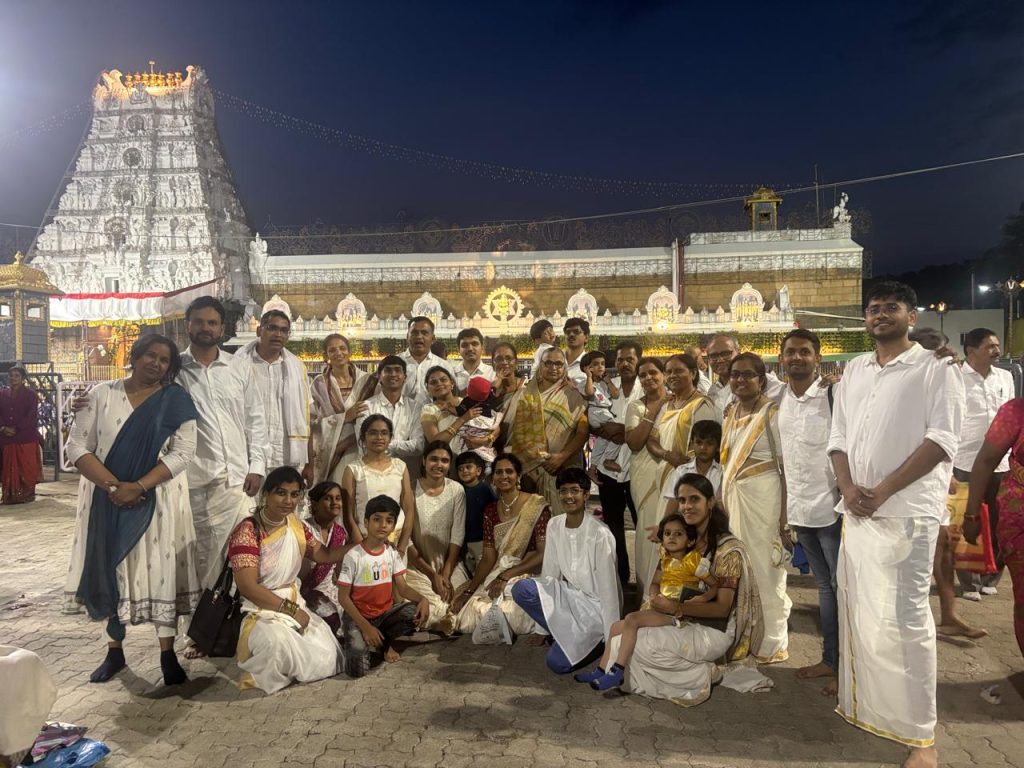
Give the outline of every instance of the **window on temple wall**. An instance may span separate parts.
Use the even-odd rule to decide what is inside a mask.
[[[12,309],[10,304],[0,303],[0,317],[12,317]]]
[[[105,277],[105,288],[107,293],[119,293],[120,291],[119,279],[112,277]]]
[[[43,319],[43,307],[39,305],[29,305],[26,309],[26,316],[30,319]]]

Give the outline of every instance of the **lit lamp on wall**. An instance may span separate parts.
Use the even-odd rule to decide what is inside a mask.
[[[1021,282],[1016,278],[1011,278],[992,284],[982,284],[977,287],[981,293],[987,293],[993,290],[999,291],[1006,299],[1008,316],[1006,336],[1006,348],[1008,356],[1013,354],[1013,330],[1016,300],[1021,290]]]
[[[929,309],[933,311],[938,315],[940,324],[940,333],[944,335],[944,316],[950,309],[946,302],[941,301],[936,304],[929,305]]]

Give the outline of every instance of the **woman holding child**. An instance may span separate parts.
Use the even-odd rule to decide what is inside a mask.
[[[518,580],[540,571],[544,556],[547,523],[551,515],[547,502],[543,496],[522,491],[519,486],[524,464],[514,455],[505,453],[498,456],[492,464],[492,481],[499,498],[485,509],[484,524],[483,554],[471,580],[455,591],[452,610],[456,615],[456,630],[463,633],[471,633],[496,599],[502,597],[501,609],[514,633],[519,634],[531,632],[534,623],[511,599],[511,586]]]
[[[689,474],[682,477],[675,488],[682,523],[674,516],[660,527],[665,551],[660,588],[652,594],[648,607],[615,624],[604,658],[595,670],[577,675],[576,679],[603,690],[621,685],[628,691],[692,707],[705,701],[721,675],[716,665],[721,660],[733,662],[744,658],[760,645],[762,625],[761,607],[746,548],[729,532],[729,520],[715,499],[711,483],[701,475]],[[666,559],[678,561],[672,585],[666,585]],[[687,583],[702,582],[706,591],[684,589]],[[705,561],[691,569],[694,551]],[[666,596],[666,586],[679,591],[676,597]]]
[[[303,495],[303,479],[296,469],[286,465],[271,471],[264,482],[255,513],[236,527],[229,540],[228,557],[242,601],[244,616],[237,648],[238,663],[244,673],[240,688],[259,688],[268,693],[274,693],[295,681],[309,682],[333,676],[340,671],[341,649],[328,624],[308,607],[300,592],[299,572],[305,558],[319,564],[340,564],[349,546],[327,548],[299,521],[294,513]]]
[[[428,393],[433,401],[424,405],[421,411],[421,423],[426,443],[441,441],[451,446],[452,452],[456,455],[466,450],[464,440],[459,434],[460,428],[483,412],[481,408],[471,408],[459,416],[456,411],[462,399],[454,394],[455,382],[449,370],[442,366],[434,366],[427,373],[425,380]]]

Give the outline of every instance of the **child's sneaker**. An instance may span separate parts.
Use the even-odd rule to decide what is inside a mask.
[[[618,664],[614,664],[610,670],[598,679],[590,683],[592,689],[599,691],[606,691],[611,689],[620,687],[624,681],[624,668]]]
[[[604,676],[606,672],[598,666],[588,671],[582,671],[575,674],[574,679],[580,683],[591,683]]]

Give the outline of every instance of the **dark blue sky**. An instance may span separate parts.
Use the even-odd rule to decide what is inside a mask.
[[[204,67],[216,89],[275,110],[379,140],[465,159],[563,174],[691,184],[806,184],[817,162],[826,182],[1024,151],[1024,4],[1018,2],[788,3],[556,2],[177,2],[173,3],[5,1],[0,6],[0,155],[0,221],[38,224],[76,148],[88,115],[85,111],[51,129],[26,129],[87,99],[100,69],[143,70],[151,58],[164,70],[182,70],[191,62]],[[256,120],[220,99],[217,118],[226,153],[253,226],[326,222],[358,226],[435,218],[459,223],[583,215],[722,196],[736,189],[712,187],[642,194],[516,184],[421,163],[381,157]],[[999,240],[1002,223],[1024,199],[1024,160],[1017,160],[849,188],[852,207],[869,209],[874,226],[865,243],[873,250],[875,273],[976,256]],[[783,208],[804,206],[807,196],[791,196]]]

